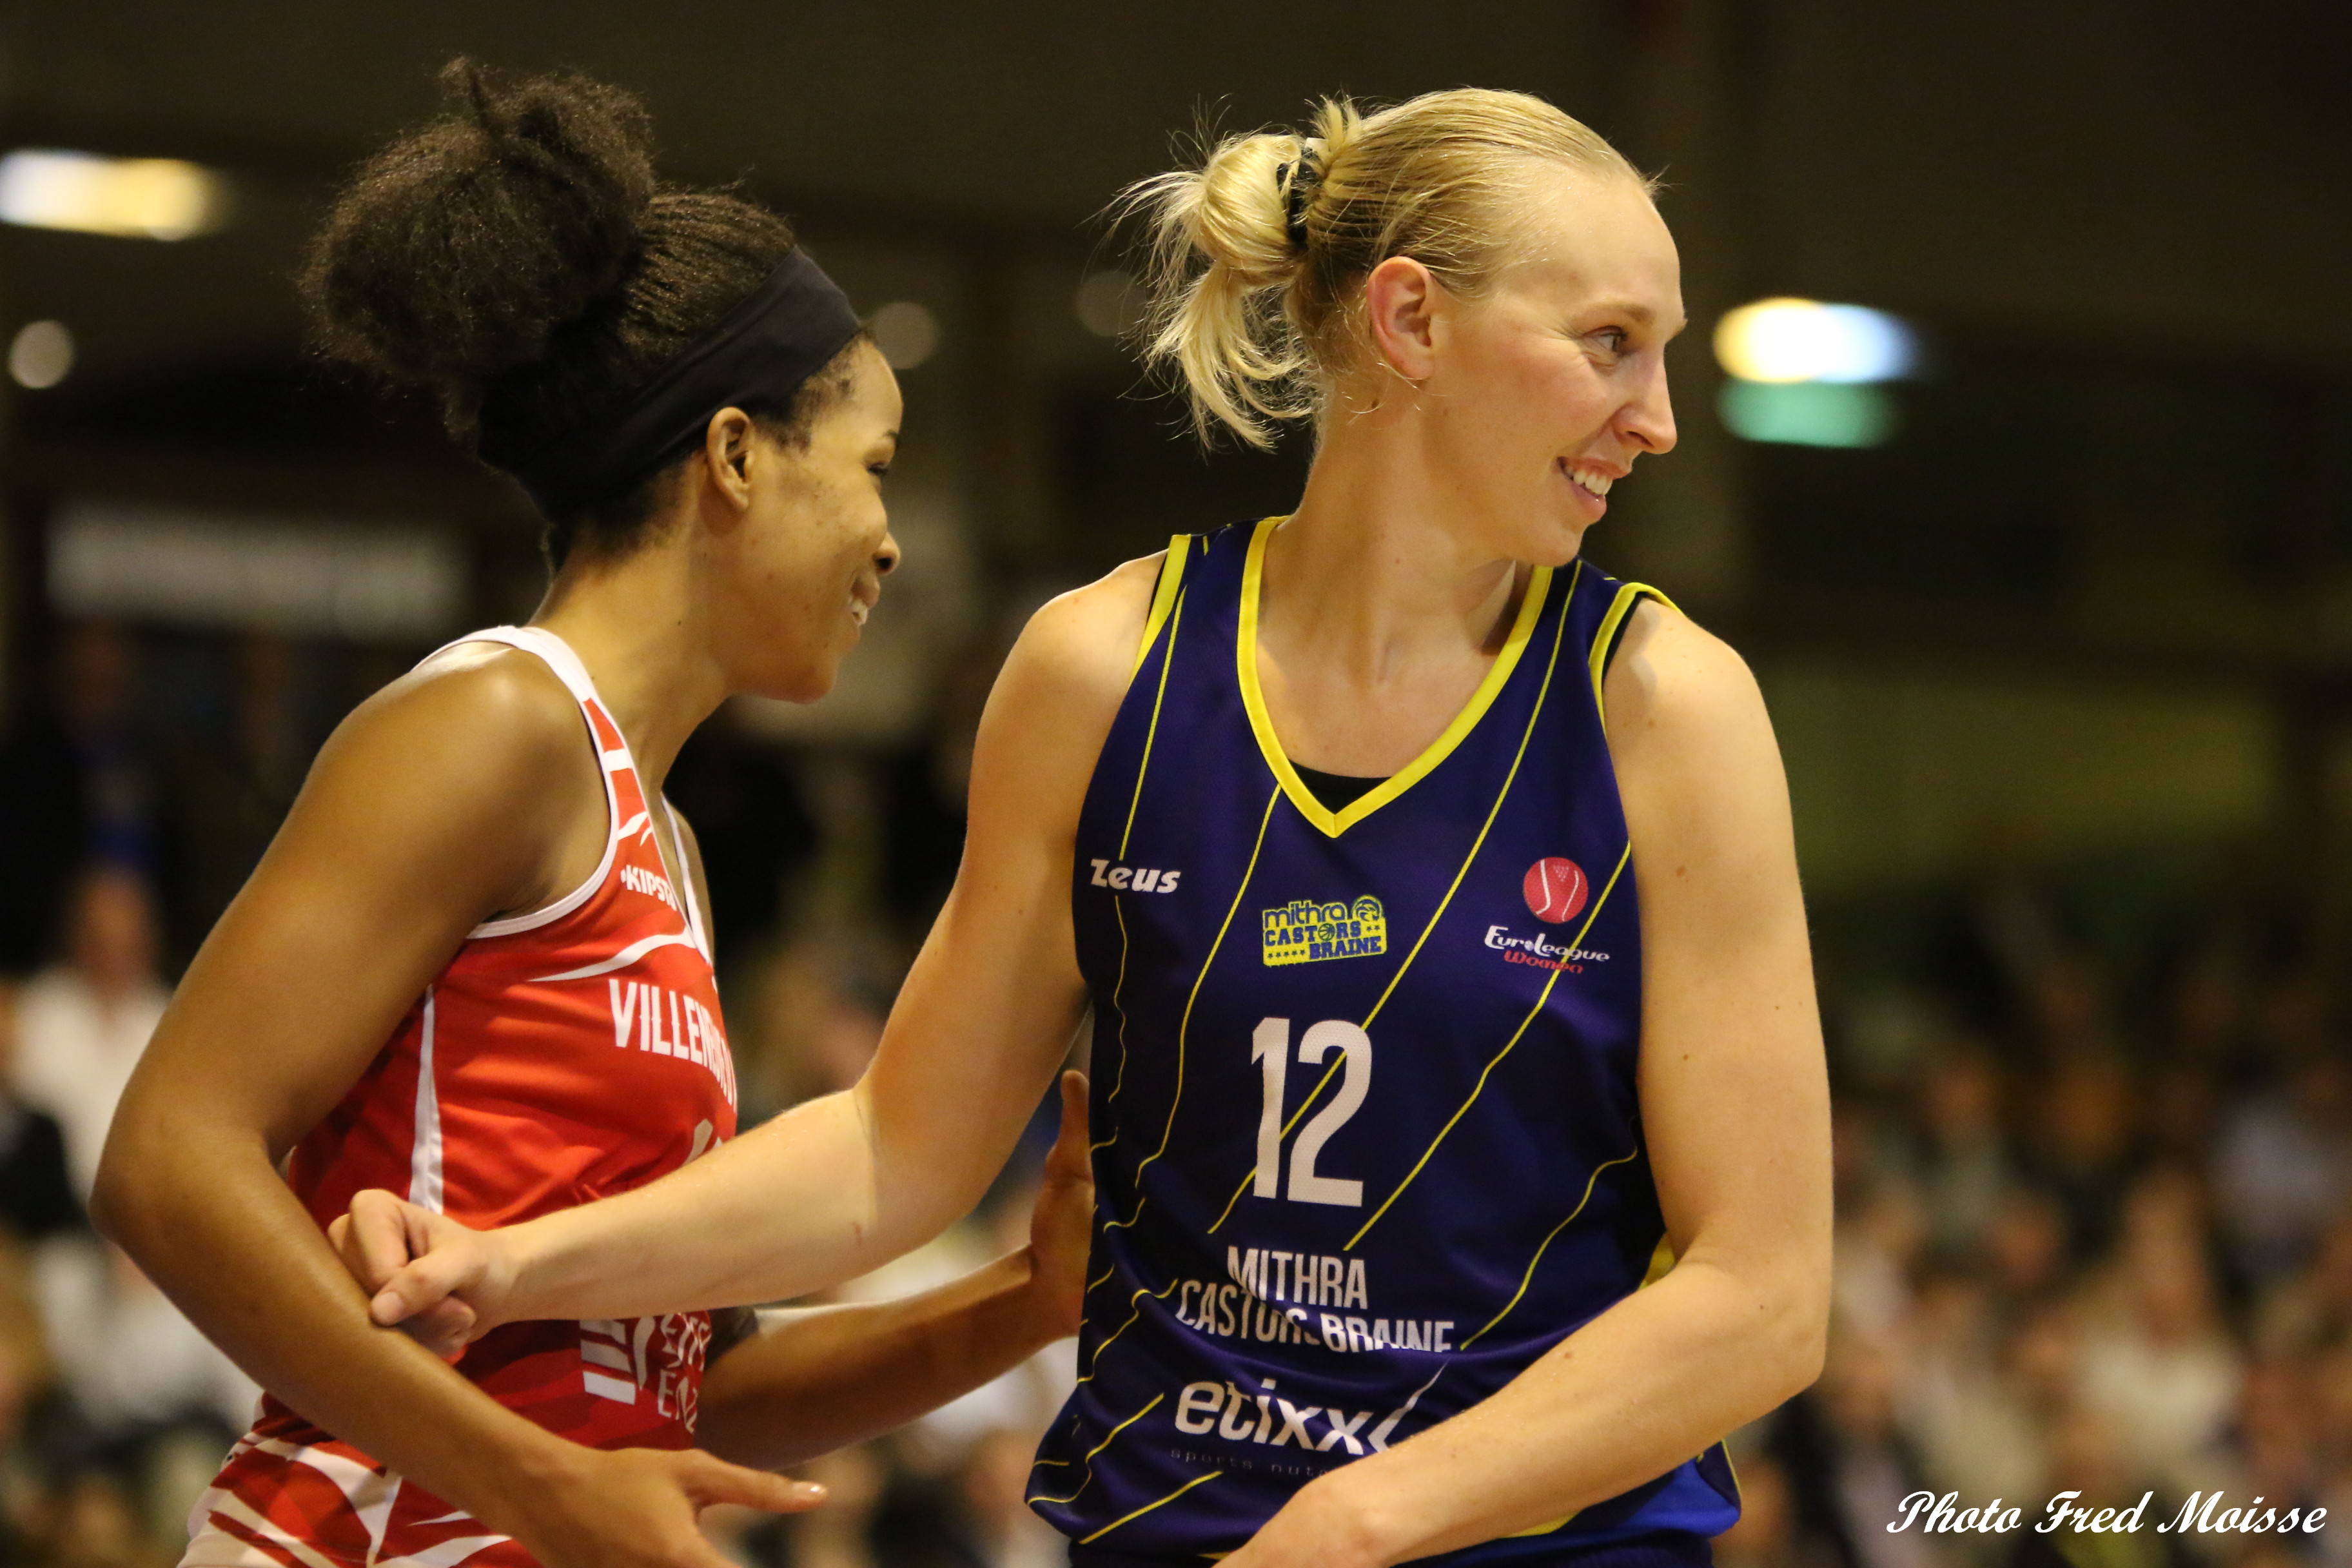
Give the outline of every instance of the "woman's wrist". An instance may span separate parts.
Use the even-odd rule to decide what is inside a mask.
[[[1031,1248],[1025,1247],[1004,1255],[989,1266],[989,1272],[998,1279],[999,1299],[1009,1311],[1010,1331],[1030,1354],[1067,1332],[1061,1325],[1061,1314],[1036,1266]]]
[[[1023,1321],[1039,1348],[1079,1332],[1083,1294],[1075,1297],[1066,1286],[1039,1263],[1033,1245],[1007,1256],[1003,1263],[1020,1271],[1019,1292],[1022,1303]]]
[[[1382,1465],[1359,1463],[1330,1471],[1300,1489],[1267,1528],[1278,1525],[1307,1549],[1318,1568],[1386,1568],[1417,1554],[1410,1531],[1400,1530],[1395,1510],[1386,1505],[1389,1487],[1381,1477]]]

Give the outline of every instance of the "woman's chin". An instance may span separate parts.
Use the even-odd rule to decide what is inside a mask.
[[[773,672],[754,682],[749,689],[751,694],[772,700],[802,705],[814,703],[829,694],[836,683],[839,662],[836,658],[815,668],[804,668]]]

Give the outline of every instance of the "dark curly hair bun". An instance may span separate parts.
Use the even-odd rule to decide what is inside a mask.
[[[539,359],[558,330],[617,300],[643,249],[642,228],[655,195],[648,116],[634,96],[575,75],[506,80],[461,58],[440,74],[453,111],[387,148],[364,167],[316,239],[303,277],[323,344],[334,355],[411,382],[482,381]]]
[[[616,406],[758,287],[796,245],[790,226],[779,216],[734,194],[666,186],[654,174],[650,119],[631,93],[572,73],[513,78],[460,58],[440,74],[449,106],[440,117],[402,136],[362,166],[333,204],[299,277],[320,344],[329,355],[438,395],[450,432],[474,450],[534,450]],[[633,493],[550,521],[549,554],[559,564],[574,540],[610,552],[635,543],[652,505],[651,479]],[[843,378],[820,372],[788,406],[746,409],[790,435]]]

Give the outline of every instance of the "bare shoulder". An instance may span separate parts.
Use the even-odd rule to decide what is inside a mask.
[[[449,649],[387,685],[361,704],[336,731],[332,746],[374,752],[393,747],[427,761],[472,765],[465,771],[531,772],[551,765],[576,764],[583,750],[583,727],[577,704],[561,680],[539,658],[520,650],[486,644],[466,644]]]
[[[998,802],[1024,815],[1041,810],[1055,817],[1074,818],[1087,782],[1129,683],[1163,555],[1129,562],[1095,582],[1050,600],[1033,616],[1016,642],[989,699],[974,758],[973,805],[976,812]]]
[[[998,688],[998,694],[1022,707],[1034,701],[1050,704],[1070,718],[1099,710],[1106,729],[1129,684],[1164,556],[1163,552],[1126,563],[1095,582],[1055,597],[1034,614],[1013,648]]]
[[[1100,579],[1052,599],[1033,616],[1015,647],[1013,658],[1031,665],[1045,664],[1064,678],[1096,685],[1115,685],[1122,693],[1135,660],[1165,552],[1125,563]]]
[[[1671,605],[1645,598],[1633,612],[1604,681],[1605,718],[1612,751],[1620,755],[1664,739],[1697,740],[1756,726],[1768,726],[1760,690],[1747,662],[1729,645]]]
[[[415,844],[449,837],[481,844],[497,838],[528,863],[545,854],[568,821],[567,808],[601,794],[578,707],[561,680],[536,658],[514,649],[467,644],[435,658],[369,697],[340,725],[322,750],[296,808],[297,826],[314,825],[332,831],[384,831]]]

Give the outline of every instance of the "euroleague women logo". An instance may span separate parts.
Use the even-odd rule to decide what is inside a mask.
[[[1585,909],[1590,894],[1590,882],[1584,871],[1574,861],[1559,857],[1549,857],[1533,863],[1525,873],[1521,889],[1528,910],[1538,920],[1555,926],[1573,920]]]

